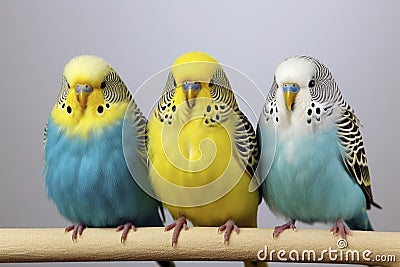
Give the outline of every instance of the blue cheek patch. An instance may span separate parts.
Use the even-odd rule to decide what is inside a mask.
[[[283,89],[284,93],[285,92],[289,91],[293,93],[298,93],[300,89],[298,85],[296,84],[284,84]]]

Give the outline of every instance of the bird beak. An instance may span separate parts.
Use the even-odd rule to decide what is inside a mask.
[[[184,93],[185,91],[186,102],[189,108],[192,108],[195,104],[195,100],[200,89],[200,87],[201,87],[199,82],[184,82],[183,87]]]
[[[193,107],[195,103],[193,102],[196,102],[192,99],[195,99],[197,95],[197,92],[193,89],[189,89],[186,93],[186,98],[188,106],[191,108]]]
[[[87,104],[88,96],[93,92],[93,88],[91,85],[87,84],[77,84],[75,88],[76,93],[78,101],[80,104],[82,108],[86,108]]]
[[[284,84],[283,89],[285,101],[287,108],[291,111],[297,95],[297,94],[300,90],[299,86],[296,84]]]

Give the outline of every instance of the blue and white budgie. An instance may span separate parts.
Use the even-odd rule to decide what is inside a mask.
[[[370,176],[362,138],[359,128],[360,124],[353,110],[345,101],[329,69],[316,59],[308,56],[299,56],[286,59],[276,69],[274,80],[259,120],[257,132],[261,149],[261,158],[258,169],[262,178],[266,178],[263,183],[263,195],[270,208],[274,213],[289,219],[288,223],[276,227],[272,236],[276,237],[287,228],[295,229],[295,220],[310,224],[319,222],[335,224],[330,230],[345,239],[350,232],[346,225],[352,229],[365,230],[373,230],[366,211],[372,205],[381,208],[372,199]]]
[[[52,111],[46,127],[44,157],[45,162],[43,171],[46,177],[45,183],[49,198],[53,200],[62,216],[72,221],[74,225],[67,227],[66,231],[73,230],[72,239],[76,240],[77,236],[82,234],[85,227],[117,227],[118,232],[122,230],[121,242],[126,240],[130,228],[134,230],[136,226],[163,226],[158,210],[159,203],[143,191],[134,180],[132,174],[147,178],[148,172],[145,138],[146,134],[146,119],[132,100],[132,96],[115,70],[106,62],[97,56],[83,55],[74,58],[65,66],[59,98]],[[131,173],[124,158],[123,147],[130,150],[130,160],[135,161],[134,168]],[[123,127],[126,110],[128,123]]]

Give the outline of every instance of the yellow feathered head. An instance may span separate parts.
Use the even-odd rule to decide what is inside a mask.
[[[175,94],[174,98],[177,105],[181,103],[185,102],[190,109],[196,104],[196,98],[215,98],[213,91],[217,85],[217,87],[231,91],[229,82],[221,66],[217,61],[217,60],[208,54],[203,52],[190,52],[180,56],[180,57],[176,59],[172,66],[170,75],[172,76],[175,89]]]
[[[52,112],[52,116],[55,122],[67,130],[72,134],[76,133],[84,136],[88,134],[92,129],[101,128],[123,117],[127,106],[132,97],[126,86],[113,68],[103,59],[99,57],[91,55],[83,55],[72,58],[65,67],[62,79],[62,85],[58,100]]]

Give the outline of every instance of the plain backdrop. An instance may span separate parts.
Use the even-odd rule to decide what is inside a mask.
[[[140,86],[150,77],[171,65],[175,58],[188,51],[201,50],[213,55],[220,62],[238,70],[244,75],[230,74],[232,86],[239,96],[245,99],[254,115],[241,104],[253,123],[260,113],[265,96],[271,85],[275,68],[286,57],[302,54],[311,55],[318,58],[330,68],[346,100],[352,105],[363,124],[362,132],[369,162],[375,200],[383,206],[383,210],[373,209],[368,213],[376,231],[400,231],[398,196],[400,182],[398,173],[399,125],[400,44],[399,1],[316,1],[212,1],[128,1],[76,0],[64,1],[42,0],[33,1],[1,0],[0,5],[0,123],[0,158],[0,227],[65,227],[69,223],[59,215],[53,203],[48,200],[44,188],[44,179],[41,175],[43,146],[43,128],[59,93],[63,68],[70,58],[82,54],[96,54],[106,59],[119,73],[143,110],[147,115],[161,92],[165,77],[161,72],[159,87]],[[271,227],[284,222],[282,218],[276,218],[263,203],[259,210],[259,227]],[[179,262],[176,266],[210,266],[218,263]],[[146,263],[101,263],[108,266],[138,266]],[[94,266],[92,263],[43,264],[44,265]],[[328,225],[306,226],[298,223],[299,227],[316,227],[329,229]],[[217,266],[241,266],[242,263],[225,263]],[[251,80],[249,88],[244,88],[246,75]],[[271,262],[270,266],[284,265]],[[147,266],[156,266],[152,261]]]

